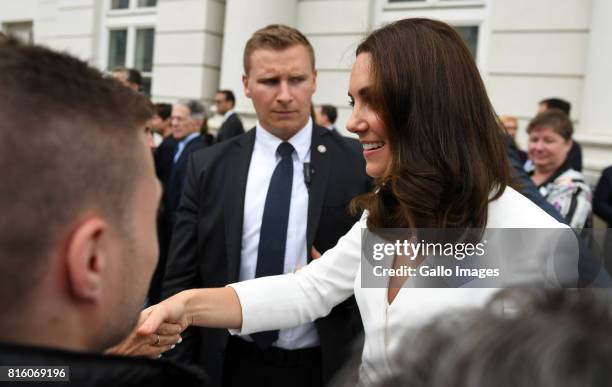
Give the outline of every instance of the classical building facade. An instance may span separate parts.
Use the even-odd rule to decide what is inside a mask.
[[[71,52],[106,71],[119,66],[140,68],[146,78],[145,90],[156,101],[172,102],[182,98],[196,98],[211,106],[217,88],[231,88],[237,93],[237,109],[248,122],[253,123],[253,108],[241,91],[242,51],[247,39],[254,30],[271,23],[284,23],[297,27],[305,33],[315,47],[319,76],[315,103],[331,103],[339,107],[339,128],[343,128],[350,112],[347,101],[348,77],[356,46],[367,32],[384,23],[407,17],[426,17],[442,20],[456,27],[465,39],[474,55],[497,113],[518,116],[521,130],[535,113],[538,101],[548,97],[560,97],[572,102],[572,118],[576,124],[576,138],[583,144],[585,171],[594,180],[602,167],[612,164],[612,125],[607,115],[612,109],[612,22],[612,1],[604,0],[230,0],[0,0],[0,23],[3,30],[35,42]],[[519,143],[526,144],[524,129],[519,136]]]

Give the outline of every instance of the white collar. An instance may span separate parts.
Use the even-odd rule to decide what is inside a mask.
[[[306,158],[310,151],[313,126],[312,121],[309,117],[308,123],[293,136],[287,140],[295,149],[299,162],[305,162]],[[275,136],[260,125],[259,120],[256,125],[256,142],[267,151],[275,153],[278,147],[283,140]]]
[[[179,144],[185,145],[186,144],[194,138],[198,136],[200,134],[199,131],[196,131],[187,136],[181,140],[180,139]]]
[[[233,109],[232,109],[228,111],[223,115],[223,121],[225,121],[233,114],[235,114],[235,110]]]

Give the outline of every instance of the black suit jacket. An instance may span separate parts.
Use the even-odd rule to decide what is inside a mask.
[[[224,121],[220,128],[218,132],[217,139],[217,143],[219,143],[229,139],[233,137],[238,136],[244,133],[244,128],[240,119],[236,113],[233,113]]]
[[[248,172],[255,139],[255,129],[242,135],[194,154],[189,163],[184,193],[178,210],[164,283],[163,296],[167,297],[185,289],[205,287],[221,287],[239,280],[244,200]],[[372,183],[365,173],[365,164],[361,146],[356,140],[345,138],[322,127],[314,126],[311,147],[311,176],[307,225],[307,241],[308,253],[313,245],[322,253],[332,247],[359,218],[349,214],[347,206],[352,198],[369,190]],[[333,309],[329,315],[315,322],[322,348],[323,377],[327,382],[351,354],[351,342],[361,331],[362,327],[355,301],[353,297]],[[220,386],[228,334],[228,330],[194,328],[183,334],[184,340],[169,356],[201,364],[209,375],[213,386]]]
[[[566,158],[568,163],[571,168],[579,172],[582,172],[582,152],[580,144],[574,139],[572,146]]]
[[[177,140],[171,137],[165,139],[155,152],[155,164],[157,176],[161,183],[163,188],[162,199],[158,216],[159,259],[158,264],[152,278],[148,297],[150,303],[158,303],[161,299],[161,287],[166,265],[169,246],[171,238],[175,212],[178,206],[183,189],[183,184],[187,166],[187,162],[192,153],[205,147],[206,143],[202,136],[197,136],[189,141],[185,146],[176,163],[174,163],[174,156],[176,152],[178,144]]]

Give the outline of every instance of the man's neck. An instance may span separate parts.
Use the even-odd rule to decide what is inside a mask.
[[[68,314],[64,313],[60,315],[54,312],[63,309],[59,307],[54,309],[53,305],[48,305],[41,307],[38,313],[35,309],[25,310],[20,310],[19,316],[12,317],[5,315],[0,324],[0,341],[24,345],[43,347],[58,348],[76,351],[90,351],[103,350],[94,348],[91,341],[92,337],[87,337],[87,329],[80,324],[73,322]],[[22,317],[27,315],[27,319]]]

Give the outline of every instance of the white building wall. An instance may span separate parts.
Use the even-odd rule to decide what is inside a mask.
[[[34,42],[45,45],[58,50],[67,52],[91,63],[96,64],[96,28],[99,18],[96,0],[22,0],[18,1],[0,0],[0,24],[22,22],[32,22]]]
[[[306,36],[314,47],[318,76],[317,90],[313,98],[314,105],[331,104],[338,108],[338,118],[336,125],[340,132],[347,135],[346,124],[350,114],[347,94],[351,67],[354,60],[356,47],[371,28],[372,9],[370,0],[300,0],[298,4],[298,21],[297,26]]]
[[[588,41],[590,32],[591,0],[494,0],[491,5],[491,33],[489,66],[487,70],[487,85],[490,97],[498,113],[512,115],[519,118],[519,143],[525,146],[527,136],[524,130],[528,122],[536,114],[539,101],[549,97],[558,97],[569,101],[572,105],[571,116],[579,132]]]
[[[225,2],[217,0],[158,0],[153,72],[153,80],[152,95],[154,100],[171,102],[186,98],[202,100],[208,107],[214,102],[214,95],[219,83],[220,71],[221,50],[223,39],[223,29],[225,17]]]
[[[222,52],[222,65],[219,89],[229,89],[233,91],[236,97],[236,110],[242,119],[246,129],[251,127],[257,122],[251,101],[245,96],[242,83],[243,67],[243,53],[246,42],[255,31],[270,24],[283,24],[296,27],[297,0],[228,0],[226,7],[224,37]],[[221,124],[220,116],[210,124],[213,129]]]
[[[389,3],[385,0],[159,0],[157,7],[138,11],[134,14],[109,11],[109,0],[0,0],[0,24],[32,22],[35,42],[67,51],[104,69],[108,53],[108,28],[126,21],[151,25],[156,29],[153,72],[153,100],[172,102],[181,98],[197,98],[212,106],[215,91],[219,88],[232,88],[237,95],[238,109],[250,125],[254,118],[251,102],[243,96],[241,81],[243,45],[254,30],[270,23],[285,23],[301,29],[314,45],[319,74],[317,91],[313,99],[314,104],[331,103],[339,107],[338,127],[342,131],[350,114],[346,94],[355,48],[368,31],[384,23],[407,17],[427,17],[442,20],[456,26],[477,25],[479,29],[477,62],[497,113],[518,116],[520,125],[519,144],[526,145],[525,125],[536,113],[538,100],[549,97],[561,97],[572,102],[572,117],[576,124],[576,137],[584,146],[585,168],[592,178],[603,166],[612,164],[612,126],[606,116],[612,108],[612,70],[612,52],[609,48],[612,41],[612,2],[608,0],[434,0]]]

